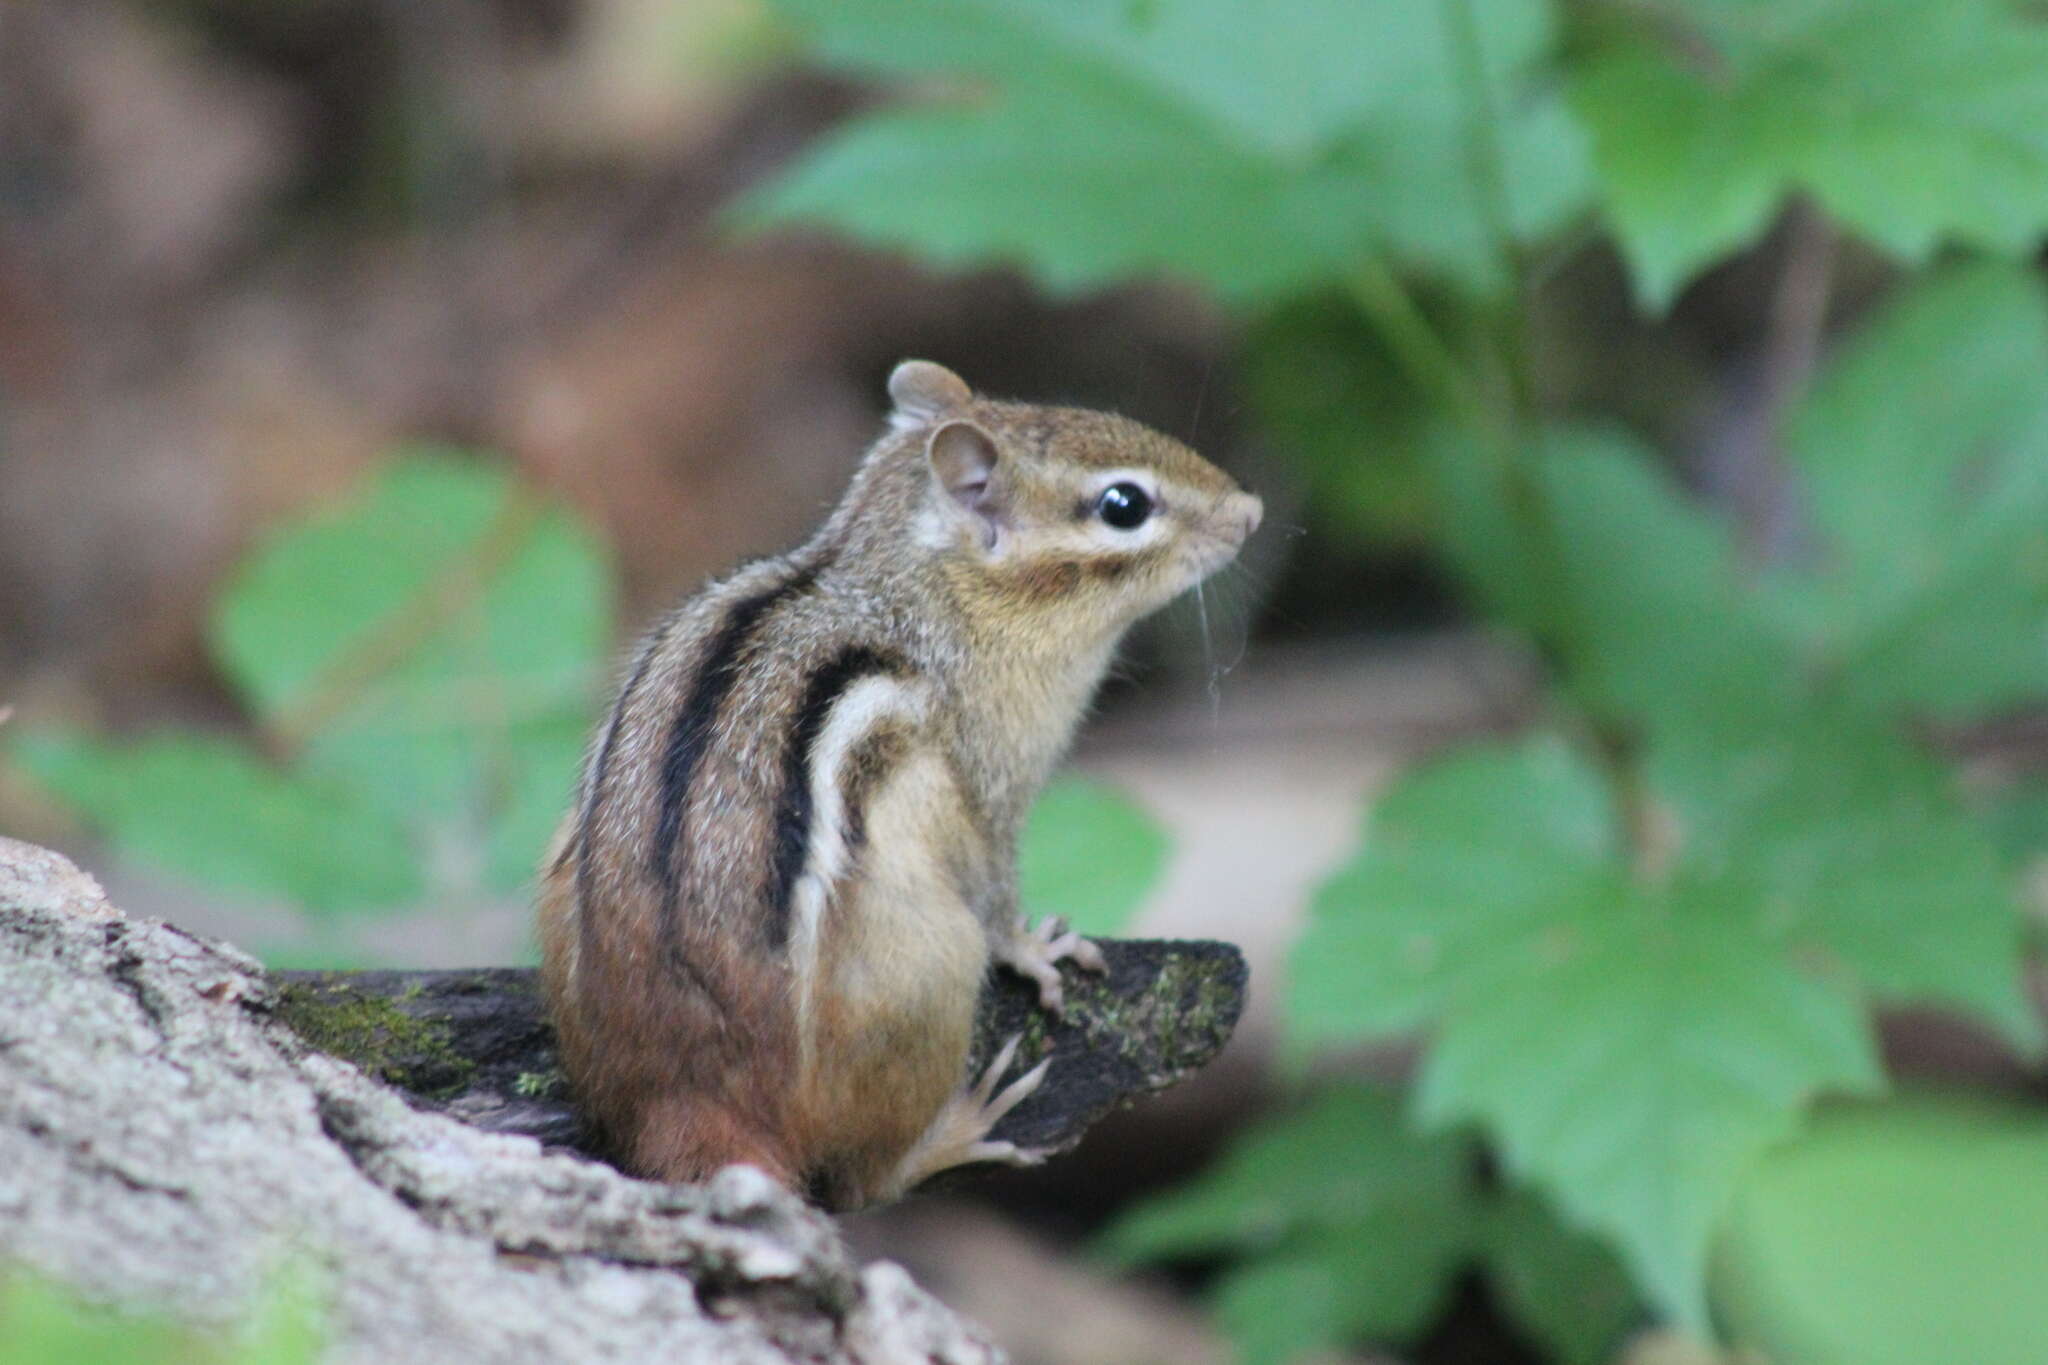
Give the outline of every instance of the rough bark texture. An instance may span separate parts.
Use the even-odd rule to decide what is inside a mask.
[[[53,853],[0,838],[0,1266],[25,1263],[108,1301],[164,1307],[199,1323],[232,1321],[281,1259],[312,1260],[329,1295],[330,1361],[556,1360],[982,1362],[1001,1358],[982,1333],[930,1299],[894,1264],[856,1265],[830,1223],[747,1168],[731,1168],[705,1187],[651,1185],[513,1131],[488,1132],[411,1103],[393,1087],[308,1044],[288,1021],[345,1052],[334,982],[277,983],[237,950],[112,910],[93,880]],[[446,1108],[552,1138],[570,1135],[548,1089],[545,1038],[523,973],[402,974],[382,996],[354,994],[363,1035],[409,1037],[409,1062],[364,1053],[376,1069]],[[1235,1013],[1194,955],[1133,944],[1104,987],[1106,1014],[1076,998],[1069,1022],[1049,1034],[1055,1049],[1106,1048],[1069,1068],[1084,1102],[1019,1116],[1019,1132],[1062,1145],[1133,1076],[1164,1076],[1120,1045],[1125,1024],[1172,1035],[1176,997],[1197,1007],[1185,1034],[1222,1037]],[[1127,973],[1147,973],[1137,997],[1122,996]],[[1183,1066],[1209,1044],[1174,1045]]]

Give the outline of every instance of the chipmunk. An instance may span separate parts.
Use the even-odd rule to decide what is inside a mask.
[[[1068,742],[1126,627],[1230,560],[1261,519],[1261,501],[1182,444],[1114,414],[980,399],[949,369],[912,359],[890,375],[891,422],[820,529],[795,552],[743,566],[675,609],[647,636],[591,749],[578,798],[542,867],[543,979],[566,1075],[584,1111],[625,1168],[651,1178],[690,1182],[742,1161],[838,1210],[892,1199],[935,1172],[973,1160],[1033,1164],[1043,1153],[988,1139],[994,1122],[1041,1083],[1047,1062],[996,1092],[1017,1048],[1013,1038],[975,1082],[966,1077],[977,995],[992,961],[1031,977],[1046,1009],[1061,1008],[1060,960],[1102,971],[1100,950],[1054,918],[1032,930],[1019,914],[1015,850],[1025,813]]]

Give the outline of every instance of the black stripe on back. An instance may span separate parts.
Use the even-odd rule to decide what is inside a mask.
[[[859,679],[878,674],[901,675],[909,671],[906,662],[896,653],[861,645],[844,648],[810,675],[783,760],[782,790],[776,809],[768,902],[768,928],[770,944],[779,949],[787,944],[792,894],[804,864],[810,840],[813,804],[809,767],[811,752],[835,702]]]
[[[733,605],[707,647],[691,689],[671,730],[660,771],[656,836],[650,854],[652,869],[663,891],[663,938],[672,946],[678,941],[675,903],[680,875],[683,822],[693,778],[708,746],[719,713],[738,676],[739,659],[757,626],[771,607],[808,588],[816,579],[817,567],[810,564],[788,578]]]

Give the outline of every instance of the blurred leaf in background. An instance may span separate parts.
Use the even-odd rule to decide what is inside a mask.
[[[178,732],[118,743],[55,730],[16,736],[10,752],[46,788],[104,828],[122,855],[211,885],[291,902],[325,917],[515,895],[523,888],[573,787],[595,689],[605,682],[613,629],[609,566],[596,540],[497,466],[452,451],[420,450],[393,461],[352,498],[282,530],[248,556],[216,604],[211,641],[220,666],[248,704],[261,742]]]
[[[1484,1122],[1514,1172],[1541,1188],[1579,1221],[1615,1238],[1657,1301],[1696,1331],[1705,1330],[1704,1261],[1711,1229],[1742,1171],[1764,1148],[1796,1131],[1802,1103],[1821,1090],[1866,1091],[1879,1085],[1875,1050],[1852,995],[1795,969],[1781,930],[1740,888],[1682,874],[1655,888],[1634,880],[1614,841],[1601,781],[1560,744],[1542,738],[1512,750],[1470,751],[1416,775],[1377,805],[1364,854],[1319,897],[1311,927],[1292,960],[1290,1015],[1302,1039],[1353,1040],[1399,1025],[1429,1024],[1435,1036],[1417,1083],[1416,1106],[1429,1123]],[[1367,962],[1384,975],[1359,979]]]
[[[1249,1365],[1274,1365],[1357,1339],[1404,1342],[1417,1338],[1435,1322],[1459,1273],[1477,1264],[1497,1283],[1522,1329],[1572,1365],[1605,1361],[1641,1311],[1613,1259],[1587,1239],[1563,1230],[1534,1198],[1491,1190],[1481,1178],[1476,1146],[1468,1135],[1417,1136],[1405,1121],[1398,1097],[1384,1089],[1344,1084],[1328,1088],[1298,1111],[1275,1115],[1248,1129],[1207,1173],[1171,1195],[1138,1204],[1105,1230],[1098,1250],[1116,1263],[1202,1259],[1233,1251],[1247,1260],[1222,1274],[1209,1293]]]
[[[1338,546],[1423,544],[1437,528],[1429,472],[1422,456],[1445,417],[1417,394],[1375,330],[1341,294],[1326,294],[1280,306],[1261,319],[1244,341],[1244,384],[1262,429],[1282,444],[1299,469],[1309,504],[1318,510],[1317,520]]]
[[[609,568],[597,541],[504,472],[447,451],[422,451],[398,460],[352,502],[276,538],[247,559],[221,598],[212,623],[215,654],[267,735],[307,776],[337,783],[425,838],[422,855],[476,850],[505,814],[525,818],[515,840],[529,850],[524,863],[499,856],[455,875],[499,893],[515,891],[526,881],[548,828],[566,804],[594,693],[605,681],[613,630]],[[531,800],[534,786],[553,789],[550,802]],[[532,807],[549,811],[536,827]]]
[[[1733,1337],[1772,1359],[1811,1365],[1920,1365],[1937,1359],[1983,1365],[2033,1365],[2048,1342],[2048,1122],[2038,1109],[1959,1097],[1922,1095],[1878,1106],[1843,1106],[1823,1112],[1802,1138],[1767,1157],[1745,1181],[1716,1248],[1714,1281],[1717,1306]]]
[[[2048,292],[2038,272],[2002,262],[1974,262],[1940,268],[1901,290],[1826,369],[1792,421],[1788,451],[1808,496],[1819,541],[1808,582],[1786,585],[1805,615],[1804,647],[1826,684],[1873,707],[1904,708],[1943,719],[1966,719],[2048,695],[2048,381]]]
[[[344,790],[286,775],[238,739],[176,732],[119,744],[69,732],[31,732],[13,745],[13,756],[69,805],[90,814],[124,856],[177,872],[199,883],[300,904],[319,913],[358,912],[411,903],[423,893],[425,882],[403,826]]]
[[[1101,6],[1084,0],[896,0],[850,7],[819,0],[780,0],[816,53],[851,69],[922,80],[921,95],[850,121],[741,207],[749,220],[819,220],[946,264],[1018,260],[1053,289],[1075,289],[1161,269],[1197,280],[1238,301],[1270,300],[1348,272],[1362,254],[1383,254],[1486,292],[1506,283],[1491,244],[1484,194],[1464,171],[1468,74],[1497,88],[1513,117],[1503,120],[1504,212],[1517,233],[1544,233],[1583,209],[1591,191],[1588,147],[1556,88],[1535,73],[1554,36],[1550,7],[1539,0],[1499,0],[1489,5],[1473,73],[1462,73],[1453,38],[1436,6],[1329,0],[1255,9],[1235,0]]]
[[[0,1269],[0,1365],[227,1365],[309,1365],[323,1355],[326,1332],[317,1277],[305,1266],[288,1264],[269,1279],[238,1327],[225,1331],[199,1331],[153,1315],[117,1311],[91,1303],[51,1280],[24,1271]]]
[[[2024,6],[2000,0],[1683,0],[1630,13],[1624,6],[1590,8],[1606,22],[1602,41],[1572,73],[1572,102],[1594,138],[1602,199],[1643,300],[1660,309],[1702,268],[1755,241],[1768,229],[1790,187],[1806,188],[1834,216],[1905,262],[1923,263],[1947,240],[2022,257],[2038,243],[2048,206],[2048,36]]]
[[[1045,789],[1028,818],[1019,849],[1020,902],[1030,916],[1059,915],[1084,934],[1100,936],[1124,933],[1144,898],[1157,883],[1170,849],[1166,834],[1155,819],[1130,798],[1104,783],[1072,777],[1056,780]]]

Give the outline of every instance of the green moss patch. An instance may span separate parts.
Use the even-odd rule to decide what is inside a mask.
[[[365,993],[343,983],[298,982],[283,988],[278,1013],[308,1045],[350,1062],[387,1083],[428,1098],[444,1098],[467,1088],[476,1064],[456,1050],[451,1030],[437,1021],[410,1016],[389,999]]]

